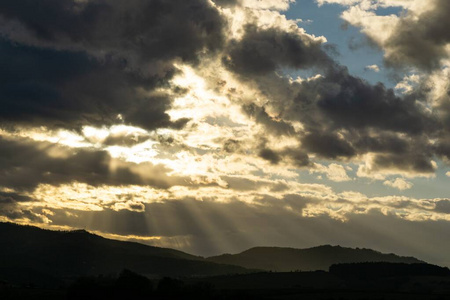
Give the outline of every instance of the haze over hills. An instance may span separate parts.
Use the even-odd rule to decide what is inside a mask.
[[[219,263],[235,265],[247,268],[264,270],[269,271],[283,272],[300,270],[301,271],[328,270],[331,265],[341,263],[376,262],[407,263],[422,263],[424,262],[412,257],[403,257],[392,254],[385,254],[369,249],[355,249],[336,246],[325,245],[317,247],[306,249],[283,248],[277,247],[256,247],[237,254],[225,254],[208,258],[208,261]]]
[[[67,231],[51,231],[29,226],[25,226],[9,223],[0,223],[0,279],[9,282],[27,282],[44,283],[51,282],[56,284],[65,280],[81,276],[105,274],[117,274],[125,268],[149,277],[176,276],[209,276],[247,273],[258,270],[287,271],[327,270],[330,265],[338,263],[377,262],[420,263],[420,260],[410,257],[402,257],[392,254],[384,254],[368,249],[353,249],[336,246],[323,246],[307,249],[256,247],[235,255],[228,254],[207,258],[196,256],[172,249],[155,247],[132,242],[127,242],[107,239],[83,230]]]

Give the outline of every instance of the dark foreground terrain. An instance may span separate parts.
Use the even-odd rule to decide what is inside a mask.
[[[326,300],[363,299],[434,299],[450,299],[450,269],[428,264],[411,257],[402,257],[392,254],[384,254],[368,249],[353,249],[336,246],[323,246],[307,249],[276,248],[262,247],[250,249],[239,254],[205,258],[188,254],[180,251],[106,239],[85,231],[51,231],[29,226],[23,226],[7,223],[0,223],[0,299],[198,299],[322,299]]]
[[[418,299],[450,299],[450,273],[448,269],[425,264],[362,263],[356,264],[334,265],[328,273],[324,271],[306,272],[267,272],[196,278],[175,278],[165,277],[151,280],[146,277],[125,269],[117,276],[92,276],[79,278],[65,287],[53,288],[44,288],[31,285],[24,285],[20,286],[3,283],[0,292],[0,299],[160,299],[322,299],[326,300],[363,299]],[[361,275],[362,270],[372,272]]]

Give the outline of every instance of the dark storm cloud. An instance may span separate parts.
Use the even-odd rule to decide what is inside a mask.
[[[228,7],[235,6],[241,3],[241,1],[239,0],[213,0],[213,2],[217,5],[224,7]]]
[[[427,137],[438,137],[440,125],[439,118],[423,109],[421,104],[424,100],[419,92],[403,97],[396,96],[392,89],[388,89],[380,83],[372,85],[360,78],[350,75],[345,67],[335,66],[327,70],[324,76],[314,80],[302,82],[298,90],[298,95],[293,102],[293,109],[289,110],[286,115],[290,118],[302,121],[309,133],[301,138],[304,147],[309,151],[327,158],[350,157],[371,152],[380,154],[374,162],[381,169],[388,168],[415,171],[422,173],[435,171],[431,163],[433,153]]]
[[[419,173],[433,173],[436,168],[431,162],[431,157],[422,154],[408,153],[403,153],[401,154],[382,154],[375,156],[374,163],[377,169],[389,169],[405,171]]]
[[[321,45],[321,41],[316,41],[306,35],[300,35],[294,32],[287,32],[276,28],[260,29],[253,25],[248,25],[245,29],[245,33],[241,40],[237,41],[232,41],[228,47],[227,54],[223,59],[225,66],[229,69],[239,74],[247,77],[252,76],[261,76],[274,71],[282,67],[299,69],[303,69],[319,65],[326,64],[329,60],[328,56],[322,51]]]
[[[426,90],[418,89],[407,96],[397,96],[393,89],[387,88],[381,83],[371,84],[361,78],[351,75],[346,67],[341,66],[330,57],[319,41],[314,41],[308,36],[275,28],[261,29],[254,25],[247,25],[241,40],[233,41],[227,46],[223,61],[224,65],[245,81],[252,82],[269,101],[262,107],[253,104],[244,106],[244,111],[257,122],[265,126],[268,132],[274,135],[286,135],[297,136],[301,144],[301,148],[275,152],[263,143],[258,148],[259,156],[275,164],[284,159],[293,158],[287,154],[296,151],[303,154],[299,161],[300,165],[308,165],[308,154],[315,154],[328,159],[345,159],[372,152],[378,155],[375,164],[379,164],[378,168],[389,168],[422,172],[433,172],[431,161],[434,154],[427,138],[438,138],[443,119],[437,115],[426,110],[423,105],[426,101]],[[323,75],[303,81],[294,81],[278,76],[275,72],[285,69],[314,69]],[[301,131],[296,132],[291,122],[300,122],[304,127]],[[275,112],[276,120],[267,114],[266,109]],[[402,158],[400,153],[404,153],[404,157],[408,157],[409,162]]]
[[[393,34],[386,43],[385,47],[389,48],[389,54],[387,57],[387,63],[396,66],[407,66],[412,65],[427,70],[435,69],[440,66],[440,60],[444,58],[448,58],[448,53],[445,48],[446,44],[450,43],[450,20],[448,17],[450,13],[450,2],[446,0],[435,0],[430,2],[431,9],[416,17],[412,16],[408,16],[401,18],[399,23],[393,30]]]
[[[76,128],[82,125],[108,125],[120,122],[117,117],[120,113],[123,117],[124,122],[148,129],[177,126],[165,112],[170,106],[170,99],[167,95],[150,92],[163,78],[150,77],[144,78],[126,70],[125,66],[119,62],[111,60],[98,61],[80,52],[60,51],[21,46],[5,40],[0,40],[0,60],[3,66],[0,72],[0,117],[4,122]]]
[[[75,128],[86,124],[97,125],[117,123],[117,117],[120,113],[124,122],[150,130],[161,127],[181,128],[187,120],[183,119],[172,122],[166,112],[170,107],[171,100],[168,95],[154,92],[155,87],[167,87],[167,83],[176,71],[173,63],[178,59],[195,64],[200,51],[214,51],[222,45],[224,38],[222,31],[224,23],[217,10],[206,1],[167,1],[153,0],[111,1],[97,0],[78,2],[72,0],[18,1],[6,1],[0,2],[0,31],[3,37],[0,41],[1,77],[0,90],[0,119],[6,122],[20,122],[35,125],[58,126]]]
[[[312,164],[306,151],[305,151],[301,149],[297,149],[289,147],[287,147],[281,151],[281,155],[286,159],[287,159],[294,165],[298,167],[302,167],[311,166]]]
[[[335,65],[329,68],[323,77],[313,80],[302,82],[297,97],[294,102],[294,107],[299,115],[306,109],[312,110],[316,114],[309,114],[313,118],[319,115],[323,123],[318,126],[329,126],[328,130],[333,129],[358,129],[371,128],[411,134],[419,134],[425,131],[431,131],[437,128],[435,120],[418,105],[417,101],[424,100],[413,96],[401,98],[395,95],[393,89],[388,89],[381,83],[373,85],[360,78],[350,75],[345,67]],[[307,125],[314,124],[313,120],[308,120]]]
[[[20,193],[10,192],[0,192],[0,203],[5,204],[9,203],[24,202],[30,202],[34,201],[33,199],[27,196],[19,194]]]
[[[311,162],[307,153],[307,152],[302,149],[297,149],[293,147],[285,147],[281,149],[274,150],[267,146],[268,140],[264,138],[262,138],[259,143],[256,147],[257,155],[261,158],[267,161],[273,165],[276,165],[283,161],[296,166],[297,167],[302,167],[311,166]],[[274,130],[270,126],[274,124],[265,121],[264,125],[266,125],[268,130]],[[276,131],[271,133],[277,135]],[[290,126],[289,128],[293,130]]]
[[[436,201],[436,206],[435,211],[442,213],[449,214],[450,214],[450,200],[446,200],[448,199],[444,200],[441,200],[437,202]]]
[[[377,157],[374,162],[381,169],[388,168],[421,172],[434,172],[431,162],[433,156],[427,137],[438,137],[439,119],[434,115],[425,111],[419,103],[424,100],[417,93],[403,97],[396,96],[392,89],[385,88],[382,84],[372,85],[361,79],[350,75],[344,67],[333,67],[322,77],[315,80],[301,82],[298,94],[293,103],[293,109],[287,112],[290,118],[302,121],[309,133],[301,138],[303,146],[309,151],[327,158],[350,157],[371,152],[385,154]]]
[[[445,159],[449,162],[450,162],[450,137],[448,140],[444,140],[439,143],[439,144],[435,146],[435,150],[437,154]]]
[[[370,136],[369,133],[362,131],[357,134],[352,138],[354,146],[362,152],[390,153],[399,155],[403,153],[411,152],[411,145],[414,144],[413,140],[402,138],[395,134],[387,132],[380,132],[375,136]]]
[[[130,184],[141,185],[149,185],[158,188],[167,188],[175,184],[180,185],[188,185],[189,181],[179,177],[171,177],[166,174],[169,170],[162,166],[145,163],[139,165],[115,160],[105,151],[84,149],[70,149],[47,143],[42,143],[27,141],[16,141],[0,138],[0,181],[2,186],[18,190],[31,190],[41,183],[56,185],[65,183],[82,182],[92,185],[126,185]]]
[[[24,27],[22,34],[29,37],[29,41],[22,37],[21,42],[38,43],[58,48],[75,48],[93,52],[100,55],[118,55],[126,59],[135,59],[147,61],[165,60],[179,58],[189,61],[197,60],[197,52],[206,49],[214,49],[220,46],[223,41],[222,29],[224,22],[217,11],[205,0],[186,1],[182,0],[167,1],[161,0],[132,0],[128,1],[114,0],[93,0],[85,1],[63,0],[46,0],[37,2],[32,0],[19,1],[7,0],[0,3],[0,14],[5,20],[12,22],[16,21]],[[4,26],[4,34],[13,39],[19,39],[20,32],[8,31],[9,26]]]
[[[38,213],[26,208],[20,206],[21,203],[30,203],[36,200],[24,195],[14,192],[0,192],[0,216],[4,217],[11,221],[27,219],[33,222],[41,223],[45,222],[43,216]]]
[[[305,149],[296,149],[291,147],[287,147],[283,149],[275,151],[276,150],[271,149],[266,146],[266,140],[257,147],[259,157],[269,162],[274,165],[276,165],[283,161],[287,162],[296,166],[297,167],[306,167],[312,165],[308,155]]]
[[[439,112],[443,125],[442,127],[445,129],[447,134],[448,134],[447,138],[447,142],[450,146],[450,92],[450,86],[447,85],[447,89],[445,94],[441,97],[438,99],[439,103],[435,109]],[[450,78],[446,77],[447,83],[450,81]]]
[[[351,157],[356,155],[356,150],[344,139],[339,137],[335,134],[329,134],[325,132],[316,133],[312,133],[305,136],[301,139],[303,148],[310,152],[315,153],[321,156],[326,158],[330,158],[334,159],[340,157]]]
[[[0,205],[0,214],[5,217],[9,220],[14,222],[15,221],[19,222],[21,221],[28,220],[28,222],[30,222],[44,224],[46,220],[46,218],[42,215],[31,210],[27,209],[22,209],[21,207],[17,206],[9,205],[11,206],[6,206]]]
[[[313,41],[310,37],[273,28],[267,29],[258,29],[252,25],[248,25],[242,39],[231,43],[223,60],[226,67],[244,78],[257,84],[262,93],[268,97],[270,106],[279,112],[276,121],[268,115],[264,107],[259,107],[253,104],[244,107],[244,111],[265,127],[273,134],[297,134],[303,145],[304,150],[329,158],[349,157],[373,151],[378,152],[382,148],[388,153],[402,147],[396,139],[375,141],[368,135],[368,130],[376,130],[387,133],[403,133],[414,136],[432,133],[440,127],[437,119],[423,109],[419,103],[425,99],[419,92],[403,98],[396,95],[392,89],[388,89],[381,83],[373,85],[360,78],[350,75],[346,68],[337,64],[326,52],[319,42]],[[286,79],[277,78],[273,73],[283,68],[304,69],[314,68],[323,72],[323,76],[310,80],[299,82],[290,82]],[[305,134],[296,133],[289,121],[300,121],[305,127]],[[341,130],[350,132],[342,137]],[[261,148],[260,153],[267,152],[265,148]],[[275,163],[277,159],[268,159]]]
[[[274,151],[268,148],[262,148],[258,154],[260,157],[270,162],[270,163],[275,165],[279,163],[281,159],[281,157]]]
[[[322,66],[323,76],[300,82],[289,82],[288,79],[269,74],[264,77],[255,77],[251,79],[269,99],[268,105],[278,112],[277,121],[268,116],[264,107],[248,106],[249,115],[257,116],[254,120],[266,127],[269,132],[276,135],[283,134],[283,131],[297,136],[302,145],[297,151],[301,153],[313,153],[325,158],[332,159],[349,158],[371,152],[389,155],[391,164],[384,163],[380,158],[380,168],[390,166],[394,168],[398,158],[398,169],[407,169],[427,172],[434,170],[430,167],[433,153],[426,137],[438,137],[441,122],[437,116],[426,111],[421,103],[425,101],[420,91],[404,97],[400,97],[380,83],[373,85],[360,78],[350,75],[346,68],[332,62],[326,66]],[[303,132],[295,132],[290,122],[299,120],[304,126]],[[400,153],[411,159],[411,166],[407,167]],[[260,146],[260,152],[266,148]],[[305,158],[303,166],[308,164]]]
[[[361,153],[366,153],[370,152],[375,154],[372,164],[375,170],[382,170],[386,169],[416,173],[426,174],[435,172],[436,168],[432,162],[434,156],[440,154],[427,139],[426,135],[414,137],[401,136],[386,132],[379,132],[378,134],[370,136],[366,133],[358,133],[358,136],[354,135],[351,139],[355,148]]]
[[[276,135],[290,135],[296,133],[292,125],[281,120],[276,120],[270,116],[266,111],[264,107],[259,107],[255,104],[243,105],[243,110],[249,117],[253,118],[256,122],[266,126],[266,128]]]

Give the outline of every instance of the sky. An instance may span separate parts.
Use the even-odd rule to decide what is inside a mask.
[[[177,249],[201,256],[240,252],[254,246],[311,247],[326,244],[364,248],[410,256],[444,266],[450,266],[450,88],[450,1],[444,0],[132,0],[2,0],[0,10],[0,221],[28,224],[51,229],[85,229],[106,237]]]

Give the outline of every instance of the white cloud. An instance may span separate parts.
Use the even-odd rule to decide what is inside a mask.
[[[377,1],[369,0],[316,0],[319,6],[326,4],[337,4],[345,6],[357,6],[367,10],[370,9],[375,9],[379,7],[400,7],[411,10],[416,11],[422,11],[430,7],[429,1],[417,0],[375,0]]]
[[[358,6],[354,6],[343,12],[341,16],[347,22],[356,27],[360,27],[362,32],[368,36],[372,40],[376,42],[377,44],[382,45],[388,40],[393,33],[393,31],[399,19],[396,15],[379,16],[371,10],[367,10],[363,8]]]
[[[412,183],[405,180],[401,178],[397,178],[394,180],[387,180],[382,184],[401,190],[405,190],[410,189],[413,185]]]
[[[411,93],[420,81],[421,77],[420,76],[416,74],[411,74],[413,75],[408,75],[403,78],[395,87],[396,90],[400,90],[402,93],[406,94]]]
[[[445,1],[441,0],[379,0],[375,1],[369,0],[318,0],[319,5],[330,3],[346,6],[346,10],[341,14],[341,18],[353,26],[360,28],[361,32],[384,51],[384,57],[389,64],[411,66],[430,69],[435,67],[450,56],[450,45],[445,35],[445,30],[438,30],[439,26],[445,27],[445,15],[438,12],[445,11],[446,7],[441,7]],[[403,8],[402,13],[385,15],[378,14],[377,9],[381,7],[398,7]],[[429,35],[437,35],[432,37]]]
[[[370,70],[375,72],[379,72],[380,71],[380,67],[379,69],[378,65],[374,64],[373,65],[369,65],[365,67],[365,70]]]
[[[328,166],[321,165],[319,164],[315,164],[315,168],[310,170],[310,173],[322,173],[326,175],[329,180],[337,182],[350,181],[351,179],[348,175],[345,168],[341,165],[340,165],[333,163]]]
[[[261,9],[266,9],[283,11],[288,9],[290,5],[290,4],[295,2],[295,0],[242,0],[242,5],[250,8]]]

